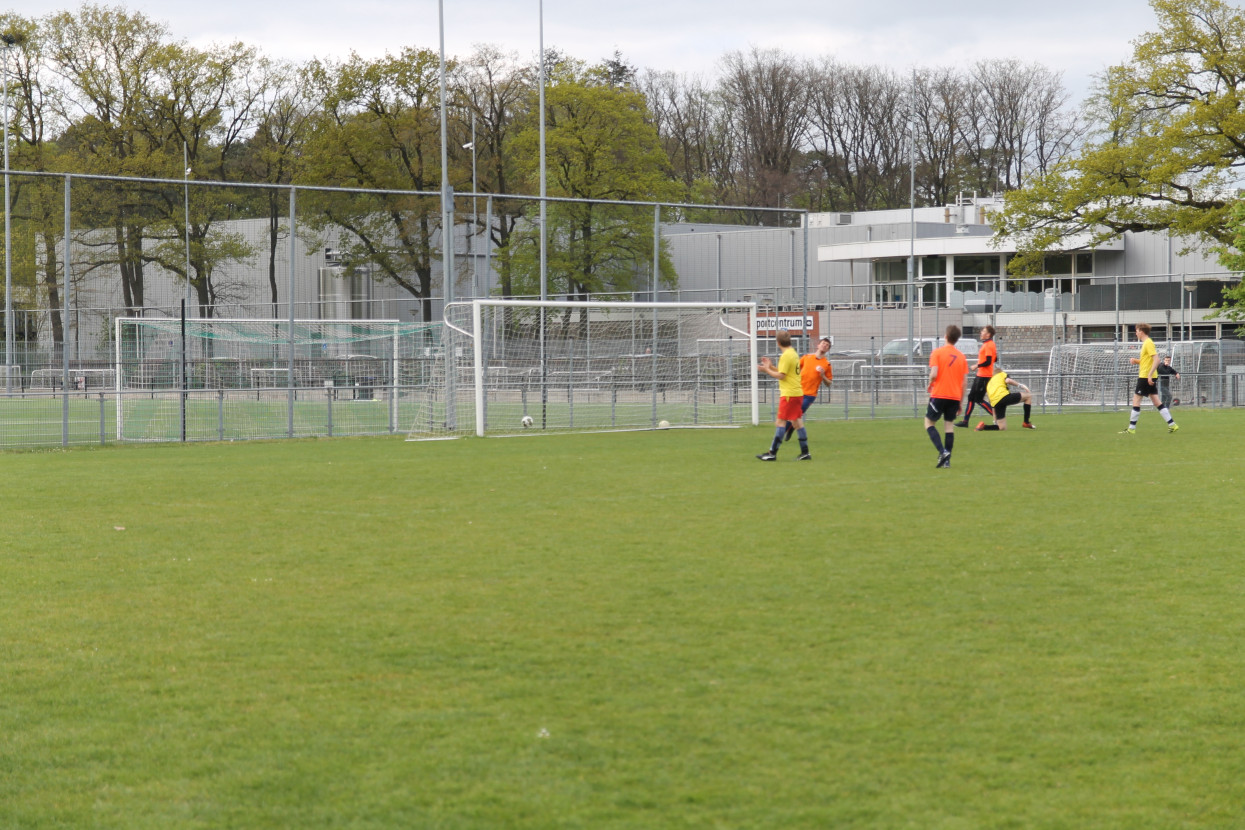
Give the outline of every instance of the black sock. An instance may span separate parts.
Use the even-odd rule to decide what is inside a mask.
[[[954,432],[947,432],[945,435],[945,447],[947,453],[951,453],[953,448],[954,440]]]
[[[939,453],[941,455],[944,451],[943,445],[938,433],[936,426],[931,426],[927,428],[927,433],[936,449]]]
[[[1024,404],[1023,408],[1024,414],[1024,423],[1030,423],[1031,411],[1031,404]]]

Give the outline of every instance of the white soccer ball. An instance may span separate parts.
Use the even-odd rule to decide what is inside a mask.
[[[534,422],[533,418],[529,415],[524,415],[521,419],[520,423],[523,428],[529,428],[533,426]]]
[[[666,429],[670,428],[670,423],[666,420],[662,419],[658,424],[658,428],[662,429]]]

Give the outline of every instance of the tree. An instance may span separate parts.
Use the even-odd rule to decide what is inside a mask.
[[[532,67],[521,64],[516,55],[488,46],[478,46],[456,74],[457,95],[465,103],[464,137],[471,135],[470,120],[476,121],[475,150],[477,155],[478,183],[482,191],[497,194],[510,194],[522,178],[515,154],[508,151],[521,120],[527,115],[536,74]],[[523,206],[518,200],[494,199],[492,225],[486,229],[489,243],[499,253],[495,263],[499,278],[499,290],[503,297],[513,296],[512,273],[508,256],[511,238],[523,215]]]
[[[317,184],[405,192],[386,194],[370,192],[306,194],[314,215],[307,222],[320,233],[330,227],[343,230],[342,255],[347,267],[368,267],[376,277],[389,280],[422,301],[423,320],[430,320],[435,236],[440,231],[439,198],[419,194],[440,190],[439,56],[430,50],[406,48],[398,55],[367,61],[356,54],[343,64],[312,62],[307,80],[323,103],[306,147],[299,179]]]
[[[584,72],[564,64],[547,91],[546,153],[549,194],[578,200],[659,201],[676,198],[679,189],[670,176],[669,164],[648,114],[644,96],[629,87],[609,84],[609,73]],[[603,204],[598,201],[553,202],[548,208],[548,272],[550,293],[565,293],[575,297],[604,292],[629,292],[646,287],[653,257],[653,208]],[[510,242],[517,281],[527,293],[538,293],[537,228],[530,226]],[[538,170],[538,124],[528,123],[513,143],[530,179],[534,181]],[[664,257],[659,266],[664,283],[673,284],[676,278],[671,263]]]
[[[742,169],[744,186],[738,195],[748,205],[778,207],[788,203],[796,188],[793,173],[809,123],[811,81],[808,69],[794,57],[777,50],[762,50],[755,47],[746,55],[739,52],[728,53],[723,59],[724,74],[720,82],[720,94],[732,118],[740,149],[738,159]]]
[[[1224,246],[1234,245],[1233,190],[1245,164],[1245,16],[1220,0],[1150,0],[1160,25],[1136,41],[1131,62],[1106,72],[1095,110],[1106,119],[1078,155],[1053,163],[1047,172],[1007,196],[1005,206],[995,223],[996,237],[1014,237],[1021,251],[1013,262],[1013,271],[1039,272],[1044,251],[1069,244],[1072,237],[1083,234],[1089,247],[1129,232],[1170,231],[1177,237]]]

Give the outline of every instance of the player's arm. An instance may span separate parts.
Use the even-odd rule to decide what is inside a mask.
[[[927,391],[931,391],[938,374],[938,366],[932,364],[929,368],[929,377],[927,385]]]
[[[784,372],[779,372],[774,366],[769,357],[762,357],[761,362],[758,366],[758,370],[768,375],[773,378],[780,380],[786,376]]]

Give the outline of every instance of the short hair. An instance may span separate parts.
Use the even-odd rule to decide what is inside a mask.
[[[992,338],[995,334],[995,328],[991,325],[987,325],[982,328],[982,333],[988,333]]]
[[[1144,322],[1136,324],[1135,328],[1140,331],[1148,335],[1151,331],[1151,326],[1147,323]]]
[[[819,339],[819,342],[827,342],[827,343],[832,345],[832,342],[829,336],[824,336]]]
[[[791,336],[788,330],[778,330],[776,333],[776,340],[779,345],[785,348],[791,345]]]
[[[961,334],[961,330],[959,326],[953,324],[946,327],[945,337],[948,344],[954,345],[960,338]]]

